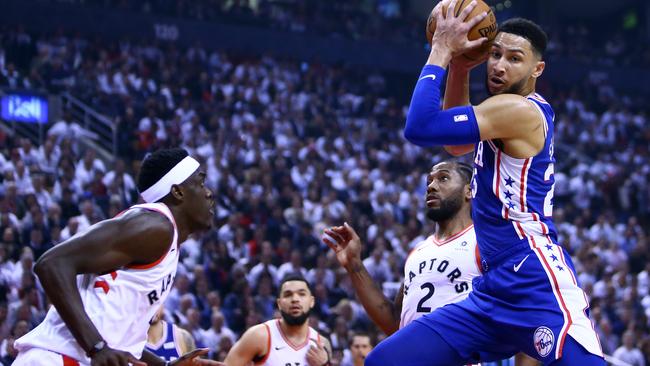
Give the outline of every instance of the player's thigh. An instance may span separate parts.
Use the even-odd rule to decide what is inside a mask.
[[[606,365],[605,360],[601,357],[588,352],[588,351],[570,336],[567,336],[564,345],[561,358],[547,364],[550,366],[570,366],[574,365],[587,366],[602,366]]]
[[[463,361],[458,353],[435,331],[431,328],[419,322],[413,322],[395,333],[378,344],[371,352],[364,363],[368,366],[442,366],[463,365]]]
[[[37,348],[31,348],[24,351],[20,351],[16,359],[11,365],[13,366],[78,366],[79,364],[71,359],[65,360],[63,356],[57,353]]]

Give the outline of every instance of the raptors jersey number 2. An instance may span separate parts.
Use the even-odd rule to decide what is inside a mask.
[[[476,242],[476,238],[473,225],[441,242],[437,241],[433,235],[418,244],[409,255],[406,261],[404,269],[404,295],[401,315],[400,328],[405,326],[422,315],[426,314],[443,305],[459,301],[467,297],[472,288],[472,279],[480,274],[480,262]]]

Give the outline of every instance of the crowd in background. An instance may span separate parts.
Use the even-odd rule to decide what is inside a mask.
[[[378,40],[391,43],[410,44],[419,47],[425,47],[424,20],[421,15],[414,15],[408,0],[340,0],[318,1],[283,0],[162,0],[126,1],[122,0],[49,0],[103,8],[212,22],[237,24],[303,33],[317,34],[322,36],[360,40]],[[629,14],[613,14],[607,20],[607,24],[599,23],[580,22],[570,16],[553,18],[553,26],[543,25],[549,30],[550,44],[547,56],[569,58],[589,65],[631,67],[641,68],[650,63],[650,49],[643,28],[638,26],[640,13],[630,18]],[[489,6],[514,2],[508,1],[487,0]],[[499,5],[495,11],[499,19],[509,12],[502,13],[503,7]]]
[[[208,183],[218,201],[215,230],[185,242],[174,287],[165,305],[167,318],[189,330],[199,345],[209,347],[213,358],[222,359],[244,329],[275,316],[275,297],[280,279],[289,272],[300,272],[311,282],[317,302],[310,320],[313,327],[328,335],[336,352],[332,364],[345,363],[351,331],[366,330],[378,341],[382,337],[356,299],[350,281],[320,237],[324,227],[348,222],[363,237],[365,262],[374,280],[391,299],[401,282],[403,264],[409,249],[435,231],[424,215],[425,174],[433,164],[449,157],[440,150],[419,148],[404,141],[401,131],[407,106],[391,91],[381,74],[362,74],[353,69],[270,58],[242,58],[197,46],[182,48],[169,44],[129,40],[113,43],[62,34],[36,36],[17,29],[5,29],[0,35],[0,85],[72,93],[115,121],[118,127],[118,156],[114,162],[103,161],[82,142],[94,136],[66,111],[39,146],[0,130],[0,311],[0,356],[5,364],[16,354],[11,342],[42,320],[48,304],[30,268],[43,252],[102,219],[111,217],[139,200],[134,181],[139,162],[149,152],[162,147],[184,147],[207,167]],[[580,281],[590,297],[592,318],[605,351],[627,361],[639,356],[650,362],[649,226],[650,222],[650,132],[647,106],[616,91],[596,75],[570,90],[544,89],[556,112],[555,216],[561,243],[572,255]]]

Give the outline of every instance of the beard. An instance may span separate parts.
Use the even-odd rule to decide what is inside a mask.
[[[287,324],[291,326],[299,326],[305,324],[309,317],[311,310],[310,308],[309,310],[297,316],[290,315],[290,314],[281,310],[280,311],[282,317]]]
[[[445,200],[441,200],[439,208],[428,208],[426,214],[427,218],[435,222],[445,221],[451,218],[456,215],[461,208],[463,203],[463,189],[461,189]]]
[[[485,80],[485,84],[487,93],[491,96],[498,94],[515,94],[522,95],[521,92],[526,84],[528,80],[527,76],[518,81],[514,83],[509,87],[495,94],[491,93],[488,84],[489,75],[487,75]]]

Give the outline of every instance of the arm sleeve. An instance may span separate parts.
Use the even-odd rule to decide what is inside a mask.
[[[477,120],[472,106],[455,107],[442,111],[440,105],[441,84],[446,72],[442,67],[435,65],[425,65],[414,90],[407,117],[404,133],[405,138],[412,143],[421,146],[450,145],[461,145],[480,142],[480,135]]]

